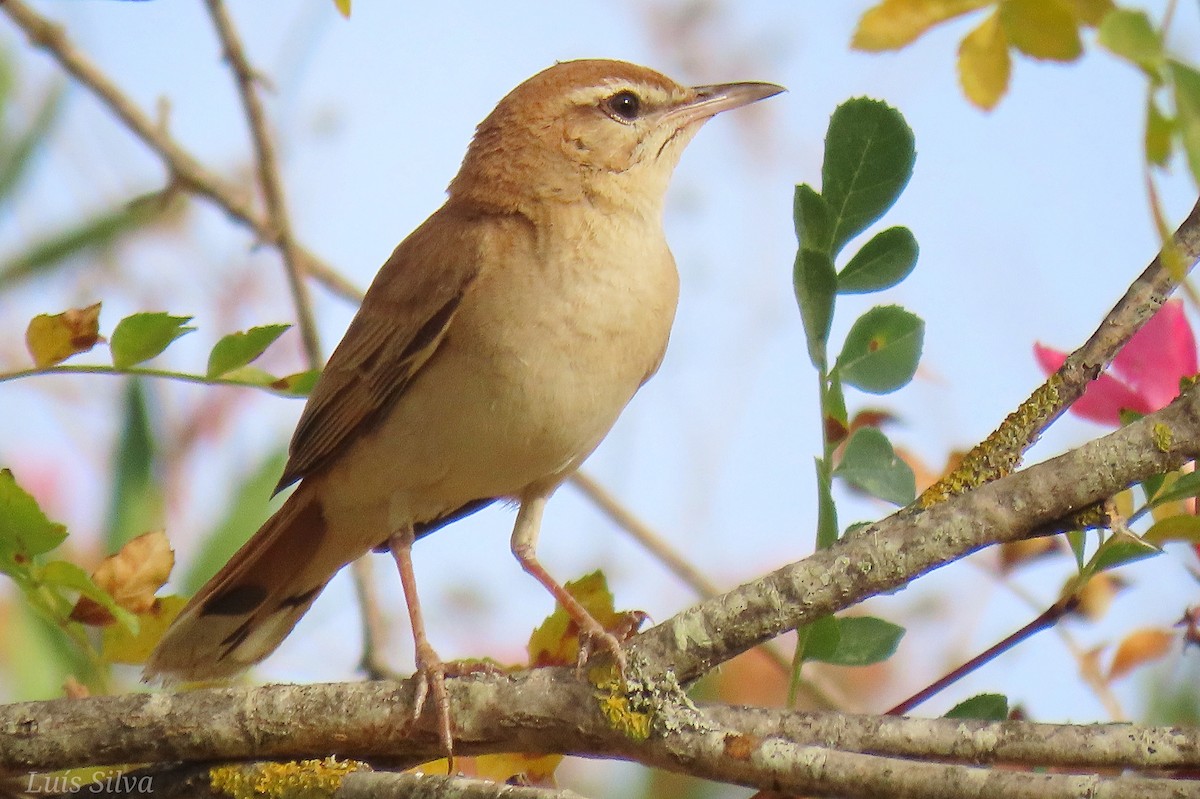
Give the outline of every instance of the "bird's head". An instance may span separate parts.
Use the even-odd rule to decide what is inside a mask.
[[[512,90],[480,124],[459,173],[450,186],[451,199],[472,201],[500,209],[525,210],[539,202],[585,202],[658,213],[671,175],[687,143],[706,120],[719,113],[781,93],[782,87],[764,83],[737,83],[687,88],[648,68],[612,60],[582,60],[559,63],[535,75]]]

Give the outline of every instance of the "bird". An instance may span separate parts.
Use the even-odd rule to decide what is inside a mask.
[[[299,483],[281,506],[179,613],[146,662],[147,679],[212,680],[231,677],[274,652],[339,569],[373,549],[391,550],[399,568],[415,636],[417,670],[434,672],[435,691],[444,670],[425,634],[411,568],[413,541],[498,500],[519,506],[510,545],[521,566],[553,594],[587,637],[620,658],[620,644],[539,564],[535,548],[547,499],[600,443],[639,388],[657,371],[665,352],[677,304],[679,277],[662,225],[668,183],[687,143],[711,116],[777,95],[784,88],[765,82],[686,87],[649,68],[615,60],[585,59],[557,63],[521,83],[479,124],[443,205],[399,244],[374,278],[354,318],[313,388],[295,430],[277,492]]]

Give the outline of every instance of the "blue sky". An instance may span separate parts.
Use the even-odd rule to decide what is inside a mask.
[[[679,316],[663,371],[641,393],[586,468],[721,584],[730,586],[811,551],[814,521],[811,459],[818,450],[815,389],[789,281],[794,250],[790,200],[796,182],[817,182],[828,114],[847,97],[869,94],[899,107],[916,133],[918,157],[912,184],[883,224],[908,224],[922,246],[915,275],[888,294],[840,302],[833,340],[875,302],[901,303],[927,320],[925,356],[916,383],[891,397],[850,396],[852,407],[884,405],[902,417],[892,438],[933,465],[984,437],[1041,380],[1030,350],[1035,339],[1069,350],[1084,339],[1156,249],[1139,162],[1143,84],[1133,70],[1098,50],[1071,67],[1017,60],[1010,95],[989,115],[968,106],[955,85],[954,53],[966,25],[946,25],[900,55],[851,53],[847,41],[866,2],[610,3],[358,3],[347,22],[322,2],[231,3],[253,61],[275,82],[268,108],[279,132],[294,226],[305,243],[364,287],[395,244],[439,205],[475,125],[512,86],[558,59],[604,56],[637,61],[690,84],[761,79],[786,85],[789,93],[711,122],[689,148],[673,182],[665,224],[684,282]],[[194,257],[162,242],[139,247],[118,264],[4,299],[0,336],[5,364],[18,360],[25,321],[34,314],[103,298],[108,326],[125,313],[145,309],[197,314],[200,331],[179,343],[172,365],[196,368],[221,332],[290,318],[278,265],[215,212],[201,211],[184,234]],[[171,132],[209,165],[245,179],[247,138],[233,89],[200,3],[34,2],[33,6],[65,23],[70,36],[147,110],[167,96]],[[496,508],[421,542],[416,560],[433,643],[445,657],[488,654],[511,660],[550,603],[507,554],[512,513]],[[67,124],[43,159],[28,200],[0,225],[0,252],[18,246],[45,226],[162,185],[157,163],[78,88],[70,90]],[[917,588],[871,603],[878,615],[919,620],[902,648],[906,689],[861,710],[880,710],[1036,614],[986,578],[987,555],[924,578]],[[622,606],[642,608],[661,621],[690,601],[690,594],[567,487],[549,505],[539,552],[562,579],[604,566]],[[90,442],[96,451],[62,468],[81,478],[101,471],[113,414],[98,379],[66,386],[49,405],[34,385],[0,390],[0,412],[31,421],[6,433],[0,456],[11,460],[31,451],[67,464]],[[177,481],[170,533],[185,557],[219,512],[231,475],[287,440],[300,403],[263,397]],[[1008,692],[1044,720],[1104,717],[1052,633],[928,706],[935,712],[980,689]],[[359,652],[347,633],[358,628],[349,582],[339,579],[261,674],[269,679],[336,679],[350,674]],[[1145,624],[1172,624],[1193,590],[1180,555],[1130,569],[1132,592],[1101,626],[1072,628],[1084,647]],[[262,269],[261,306],[240,307],[235,318],[214,318],[210,300],[246,269]],[[412,663],[406,623],[389,563],[375,569],[397,627],[389,656],[402,669]],[[61,507],[71,529],[94,533],[105,488],[93,480]],[[316,290],[324,347],[330,352],[354,309]],[[1103,431],[1067,418],[1031,454],[1039,460]],[[1062,562],[1030,570],[1019,582],[1042,603],[1052,601],[1068,571]],[[24,94],[33,97],[56,74],[48,61],[18,48]],[[1179,170],[1159,182],[1172,220],[1182,217],[1196,194]],[[1181,11],[1174,40],[1184,58],[1198,60],[1195,16]],[[885,514],[883,506],[849,502],[842,523]],[[169,402],[196,405],[196,389],[163,389]],[[298,347],[284,342],[281,359],[300,369]]]

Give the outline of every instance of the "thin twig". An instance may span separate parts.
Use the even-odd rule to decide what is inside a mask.
[[[1019,464],[1024,453],[1038,440],[1042,433],[1078,399],[1133,335],[1157,312],[1185,275],[1175,275],[1160,252],[1134,281],[1087,341],[1067,357],[1063,365],[991,434],[964,456],[960,465],[921,494],[914,506],[927,508],[948,498],[1011,473]],[[1175,254],[1189,272],[1200,258],[1200,203],[1199,199],[1172,237]]]
[[[298,323],[304,344],[310,368],[319,368],[323,362],[319,337],[305,280],[305,262],[292,231],[280,175],[275,146],[257,88],[258,81],[245,53],[245,49],[221,0],[206,0],[206,4],[224,51],[224,56],[232,71],[253,141],[259,182],[267,212],[267,222],[272,234],[270,238],[277,245],[282,257],[294,303]]]
[[[244,193],[205,167],[149,117],[67,38],[61,26],[41,16],[20,0],[2,0],[0,8],[28,37],[32,45],[46,52],[108,108],[147,146],[160,157],[169,173],[171,182],[210,200],[233,218],[252,229],[260,240],[276,242],[275,232],[266,218],[256,210]],[[361,300],[362,291],[313,253],[297,245],[295,254],[302,265],[302,271],[320,282],[334,294],[355,302]]]
[[[722,590],[691,564],[682,554],[620,503],[614,496],[600,485],[595,479],[584,473],[576,472],[569,481],[619,527],[648,551],[673,574],[702,597],[707,598],[718,595]]]
[[[954,683],[973,672],[1037,633],[1055,626],[1065,616],[1078,606],[1078,598],[1073,596],[1056,602],[1036,618],[1021,628],[949,672],[886,712],[886,715],[906,715],[913,709]]]
[[[400,675],[385,663],[382,653],[382,644],[387,638],[387,629],[375,588],[373,577],[373,560],[369,557],[360,557],[351,564],[353,580],[361,616],[362,628],[362,652],[359,665],[360,670],[370,679],[399,679]]]

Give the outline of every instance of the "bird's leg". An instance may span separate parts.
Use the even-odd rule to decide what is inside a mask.
[[[523,569],[551,593],[580,629],[580,666],[585,661],[591,648],[598,645],[610,653],[621,676],[625,675],[626,659],[620,640],[610,633],[561,585],[550,575],[537,559],[535,551],[548,492],[522,497],[511,541],[511,549]]]
[[[431,692],[438,721],[438,732],[442,748],[448,758],[448,772],[454,774],[452,723],[446,680],[446,666],[429,643],[426,633],[417,590],[411,554],[415,538],[411,524],[406,524],[389,538],[388,546],[397,565],[409,614],[415,647],[415,659],[418,678],[413,714],[414,720],[421,715],[427,695]]]

